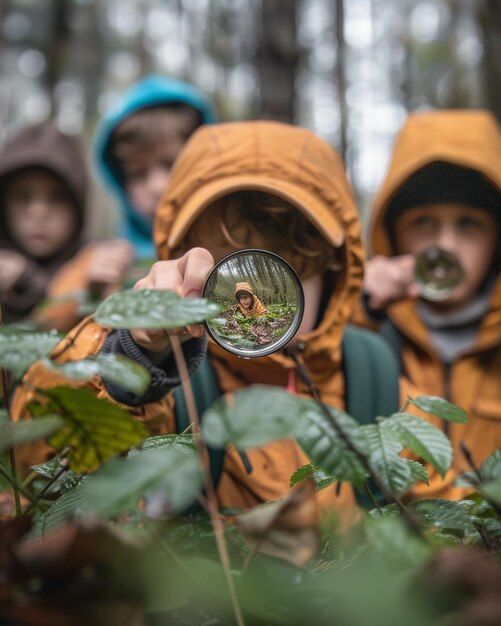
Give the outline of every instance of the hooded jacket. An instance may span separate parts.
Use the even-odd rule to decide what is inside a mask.
[[[120,237],[124,237],[134,245],[137,257],[141,259],[156,257],[153,241],[153,226],[150,220],[138,213],[135,209],[121,183],[117,168],[111,153],[111,140],[114,131],[123,120],[139,110],[155,106],[179,103],[189,105],[199,112],[203,123],[211,123],[215,121],[215,115],[209,100],[199,91],[187,83],[158,75],[150,75],[131,86],[122,97],[117,105],[100,122],[95,132],[92,150],[96,174],[117,200],[121,215]]]
[[[344,404],[344,380],[341,361],[341,341],[344,327],[360,297],[363,265],[361,227],[352,192],[339,157],[329,145],[307,130],[271,121],[258,121],[204,126],[197,130],[188,142],[173,168],[169,185],[157,211],[155,226],[155,239],[160,259],[173,257],[173,251],[183,240],[193,222],[215,199],[237,190],[253,189],[268,192],[284,198],[310,218],[333,246],[344,246],[344,267],[336,276],[322,319],[316,328],[299,338],[304,361],[324,402],[342,408]],[[247,508],[268,500],[274,500],[288,492],[291,474],[309,460],[293,440],[281,440],[257,450],[248,450],[246,464],[236,449],[230,448],[227,452],[217,494],[221,507]],[[259,359],[241,359],[214,344],[209,344],[209,353],[222,391],[227,392],[255,383],[270,384],[290,388],[292,381],[298,394],[307,395],[307,389],[299,379],[291,380],[295,376],[293,360],[282,353],[275,353]],[[71,333],[57,351],[59,363],[99,351],[110,332],[88,319]],[[173,428],[170,395],[162,400],[131,409],[139,419],[147,422],[152,432]],[[347,518],[356,510],[351,490],[346,485],[338,495],[333,486],[318,492],[318,499],[323,505],[336,508]],[[54,385],[63,380],[37,363],[29,371],[26,380],[37,386]],[[95,378],[89,383],[71,382],[76,387],[87,383],[99,397],[108,397],[108,391],[100,379]],[[30,393],[23,391],[16,395],[13,410],[16,416],[21,416]],[[171,420],[166,426],[166,414]]]
[[[245,317],[265,315],[267,311],[266,307],[257,296],[253,293],[251,285],[247,282],[241,282],[236,284],[235,289],[235,297],[237,301],[236,309]],[[246,309],[240,304],[238,296],[239,293],[246,293],[252,297],[253,302],[251,310]]]
[[[4,310],[4,321],[13,322],[24,317],[45,297],[50,283],[57,272],[79,251],[83,244],[82,235],[85,217],[86,191],[87,179],[85,165],[80,147],[74,139],[63,134],[52,121],[49,121],[23,128],[7,142],[0,156],[0,248],[19,251],[18,246],[12,239],[5,223],[5,207],[3,196],[7,182],[10,176],[29,167],[40,167],[55,175],[66,186],[74,205],[77,218],[77,227],[72,240],[48,259],[28,258],[29,264],[9,294],[4,296],[2,303]]]
[[[423,393],[443,397],[465,409],[470,416],[467,424],[451,423],[435,425],[445,428],[452,441],[454,452],[453,469],[443,482],[431,469],[430,489],[415,488],[416,493],[424,492],[428,498],[436,496],[454,498],[464,495],[464,490],[452,486],[452,482],[459,472],[471,470],[459,448],[463,441],[471,452],[477,467],[494,450],[501,448],[501,387],[500,383],[501,361],[501,282],[499,274],[491,292],[489,309],[480,323],[474,346],[449,366],[444,363],[430,341],[427,330],[417,313],[417,303],[408,299],[387,307],[387,316],[398,332],[401,343],[401,360],[404,373]],[[415,114],[409,117],[397,138],[388,171],[374,202],[368,237],[372,253],[387,256],[394,255],[385,218],[392,199],[405,181],[416,172],[431,163],[444,162],[476,171],[501,192],[501,132],[495,118],[487,111],[456,110]]]

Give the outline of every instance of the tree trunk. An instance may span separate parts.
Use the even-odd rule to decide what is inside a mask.
[[[485,0],[479,3],[478,9],[479,15],[479,26],[482,32],[484,47],[484,61],[482,67],[485,74],[486,98],[487,105],[497,116],[501,121],[501,65],[499,61],[501,58],[501,3],[497,0]]]

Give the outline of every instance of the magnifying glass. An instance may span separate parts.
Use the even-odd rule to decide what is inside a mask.
[[[464,272],[462,267],[458,260],[453,254],[438,247],[433,246],[426,249],[417,256],[415,268],[415,279],[421,288],[421,296],[425,299],[431,301],[442,301],[447,299],[463,278]]]
[[[206,281],[202,296],[222,306],[222,310],[218,316],[209,320],[205,324],[208,333],[215,342],[228,351],[244,358],[262,357],[279,350],[291,340],[299,328],[304,313],[304,293],[298,276],[290,264],[278,255],[264,250],[254,249],[248,249],[235,252],[225,257],[213,268]]]

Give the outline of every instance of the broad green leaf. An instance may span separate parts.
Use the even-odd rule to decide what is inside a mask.
[[[338,479],[329,475],[313,464],[308,464],[302,466],[292,474],[290,481],[290,486],[292,487],[296,484],[306,479],[311,479],[315,483],[316,491],[319,491],[327,487]]]
[[[203,321],[212,317],[220,311],[220,307],[204,298],[181,298],[171,291],[151,289],[144,289],[140,290],[128,290],[115,293],[108,297],[96,310],[94,317],[99,324],[112,328],[155,328],[172,329]]]
[[[48,399],[48,403],[32,402],[27,407],[33,414],[38,416],[56,413],[64,419],[64,426],[55,434],[50,437],[48,441],[58,452],[69,446],[68,460],[70,469],[77,474],[92,472],[107,460],[137,445],[147,434],[144,426],[125,410],[104,399],[97,399],[92,392],[84,388],[79,389],[61,386],[39,391],[38,393]]]
[[[136,448],[130,450],[128,456],[130,457],[145,450],[164,449],[174,448],[180,455],[189,455],[196,451],[196,444],[193,435],[189,434],[166,434],[164,435],[159,435],[146,438],[141,444],[140,448],[136,449]]]
[[[422,464],[417,461],[405,459],[410,467],[413,481],[419,480],[429,485],[429,478],[428,473],[426,469]]]
[[[29,536],[34,539],[42,537],[46,533],[51,531],[65,522],[69,518],[74,516],[84,511],[84,504],[82,488],[84,483],[80,483],[73,489],[60,496],[47,512],[42,515],[37,521]]]
[[[0,423],[0,453],[17,446],[47,438],[61,428],[64,424],[63,419],[56,415],[49,415],[33,420],[26,419],[18,422],[4,422]]]
[[[42,332],[16,331],[2,332],[4,328],[0,328],[0,367],[12,371],[17,377],[21,377],[31,364],[50,353],[61,340],[63,336],[55,332]]]
[[[57,372],[68,378],[78,380],[85,380],[97,375],[140,397],[145,393],[149,386],[151,379],[149,372],[143,366],[124,356],[116,354],[100,354],[96,357],[90,357],[76,361],[59,364],[45,357],[42,362],[46,368]]]
[[[423,411],[447,421],[466,423],[468,420],[468,413],[459,407],[450,403],[444,399],[432,396],[420,396],[409,400],[409,402]]]
[[[430,423],[418,416],[406,413],[397,413],[379,422],[383,430],[392,432],[404,446],[415,452],[426,461],[428,462],[443,476],[449,468],[452,461],[452,446],[445,434]]]
[[[244,389],[240,389],[217,400],[202,416],[202,430],[205,441],[210,445],[217,448],[222,448],[232,442],[239,449],[253,448],[290,435],[294,428],[303,417],[303,411],[304,401],[280,388],[262,385],[253,385]]]
[[[501,451],[499,449],[495,451],[485,459],[481,466],[480,471],[483,481],[489,482],[497,478],[501,477]]]
[[[477,522],[481,523],[481,519],[470,514],[470,509],[475,503],[471,500],[464,500],[454,501],[442,499],[431,499],[412,502],[409,507],[416,515],[423,525],[430,527],[446,528],[451,529],[470,532],[474,531],[473,524]]]
[[[400,516],[369,516],[365,524],[365,529],[372,548],[378,558],[394,567],[403,568],[420,566],[426,558],[430,556],[431,546],[413,533],[409,529]]]
[[[304,400],[304,409],[294,435],[299,444],[314,464],[331,476],[335,476],[337,480],[350,482],[362,489],[366,473],[365,469],[355,453],[351,450],[340,436],[334,425],[337,424],[353,446],[361,453],[365,454],[365,439],[358,423],[349,415],[332,407],[328,407],[330,418],[329,420],[322,410],[314,401]]]
[[[189,456],[173,448],[165,448],[140,452],[127,459],[116,458],[111,460],[85,482],[84,491],[86,509],[93,512],[112,516],[135,507],[139,500],[153,491],[161,491],[165,496],[169,509],[173,512],[178,512],[193,502],[201,486],[202,480],[197,456],[193,451]]]
[[[31,470],[35,472],[40,476],[50,479],[53,479],[59,472],[62,468],[60,455],[56,455],[44,463],[31,466]],[[43,419],[42,417],[37,419]]]
[[[9,415],[6,409],[0,409],[0,424],[4,423],[5,422],[9,422],[10,420]]]
[[[360,427],[363,429],[366,438],[368,454],[368,460],[371,468],[390,492],[397,494],[402,493],[410,487],[414,481],[413,474],[410,466],[405,459],[401,458],[399,455],[403,448],[401,443],[394,433],[378,424],[371,424]]]
[[[479,489],[482,494],[494,503],[501,507],[501,476],[499,476],[486,484],[482,484]]]

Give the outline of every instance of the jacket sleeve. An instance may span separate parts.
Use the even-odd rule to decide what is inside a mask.
[[[73,388],[87,388],[99,398],[104,398],[128,410],[135,418],[144,423],[151,435],[176,432],[172,394],[168,392],[180,382],[173,361],[169,359],[158,368],[149,362],[147,356],[143,353],[143,365],[149,369],[152,379],[151,386],[142,398],[138,398],[105,381],[97,375],[86,381],[70,380],[55,372],[50,371],[39,362],[30,367],[13,396],[11,413],[14,421],[31,417],[26,405],[37,396],[37,390],[63,385]],[[111,331],[100,326],[91,318],[87,318],[68,334],[52,352],[51,357],[56,363],[60,364],[96,355],[101,351],[120,352],[130,357],[119,338],[122,331]],[[22,476],[28,472],[31,465],[44,462],[53,450],[44,443],[39,442],[16,448],[16,459]],[[182,345],[190,372],[197,368],[205,353],[206,349],[206,340],[191,340]]]
[[[26,268],[9,292],[2,295],[2,304],[8,313],[6,317],[12,318],[15,321],[27,316],[37,304],[45,298],[49,283],[49,274],[45,271],[33,263],[28,263]]]

